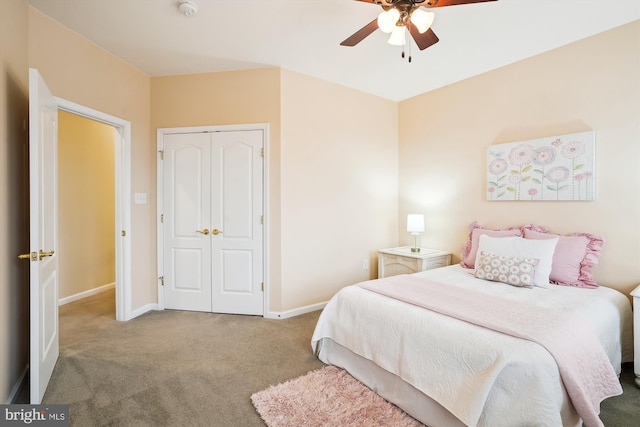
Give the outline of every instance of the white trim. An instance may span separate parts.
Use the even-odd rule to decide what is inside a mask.
[[[116,284],[115,282],[109,284],[101,286],[78,293],[67,297],[61,298],[58,301],[58,306],[60,306],[82,299],[104,292],[115,288]]]
[[[25,368],[14,385],[6,400],[5,404],[13,404],[19,392],[29,370],[29,364],[27,364]],[[23,385],[28,386],[28,384],[26,383]]]
[[[201,126],[193,127],[157,128],[157,211],[156,215],[157,229],[157,278],[158,310],[164,310],[164,300],[161,280],[159,278],[163,276],[163,231],[160,219],[163,203],[163,164],[160,154],[164,149],[163,139],[164,135],[209,132],[240,131],[259,130],[263,131],[263,146],[264,150],[263,163],[263,215],[264,219],[263,230],[263,280],[264,284],[263,305],[263,317],[271,317],[268,313],[269,305],[269,250],[269,217],[268,213],[269,203],[269,124],[264,123],[229,125]]]
[[[326,306],[327,302],[322,302],[316,304],[300,307],[295,309],[289,310],[282,312],[269,312],[264,318],[277,319],[284,319],[308,313],[316,311],[321,310]]]
[[[161,154],[164,150],[163,137],[165,133],[163,129],[157,129],[156,135],[157,141],[157,148],[156,152],[157,164],[157,174],[156,179],[157,189],[156,219],[157,227],[156,231],[157,253],[157,302],[159,310],[164,310],[164,301],[163,284],[160,278],[164,276],[163,269],[164,250],[163,231],[163,224],[161,220],[161,216],[163,211],[162,206],[163,206],[164,198],[163,176],[164,172],[163,167],[164,163]]]
[[[263,304],[263,309],[264,317],[268,316],[270,304],[269,257],[270,253],[268,244],[270,240],[270,236],[269,231],[270,227],[269,202],[269,192],[270,186],[269,175],[270,133],[269,124],[262,125],[263,131],[263,145],[264,149],[263,164],[263,216],[264,220],[263,227],[263,281],[264,285]]]
[[[130,320],[146,313],[150,311],[159,310],[158,305],[159,304],[155,304],[151,303],[153,304],[148,304],[132,311],[131,313],[131,317],[126,320]]]
[[[250,124],[226,125],[196,126],[194,127],[183,127],[161,128],[156,129],[160,135],[170,134],[182,134],[189,133],[212,132],[237,131],[262,130],[267,131],[270,125],[264,123],[252,123]]]
[[[115,174],[116,178],[115,187],[115,232],[116,270],[116,320],[123,321],[133,319],[131,308],[132,293],[131,280],[131,187],[131,123],[127,121],[57,97],[58,109],[112,126],[116,129],[115,144]],[[126,236],[120,235],[124,231]]]

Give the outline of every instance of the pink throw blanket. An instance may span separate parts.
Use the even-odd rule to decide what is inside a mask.
[[[600,402],[609,397],[621,394],[622,390],[616,374],[600,343],[591,329],[574,316],[556,309],[534,306],[477,292],[472,292],[457,287],[439,283],[410,275],[400,275],[377,280],[368,281],[359,284],[362,288],[502,333],[532,341],[542,346],[554,357],[567,392],[577,412],[587,427],[604,426],[598,415],[600,411]]]

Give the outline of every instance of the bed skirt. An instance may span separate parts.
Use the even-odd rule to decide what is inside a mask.
[[[319,359],[325,363],[342,368],[386,400],[393,403],[415,419],[430,427],[465,427],[465,424],[438,403],[411,385],[405,382],[397,376],[380,367],[373,362],[357,354],[328,338],[323,338],[318,342],[316,354]],[[564,426],[578,427],[582,425],[581,420],[577,419],[575,411],[567,398],[563,403],[561,414]]]

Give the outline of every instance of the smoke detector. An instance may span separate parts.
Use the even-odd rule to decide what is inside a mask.
[[[190,1],[183,1],[179,3],[178,7],[181,13],[188,17],[195,15],[198,13],[198,5]]]

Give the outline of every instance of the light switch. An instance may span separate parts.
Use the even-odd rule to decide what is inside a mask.
[[[147,194],[145,193],[135,193],[134,196],[134,203],[137,204],[146,204],[147,202]]]

